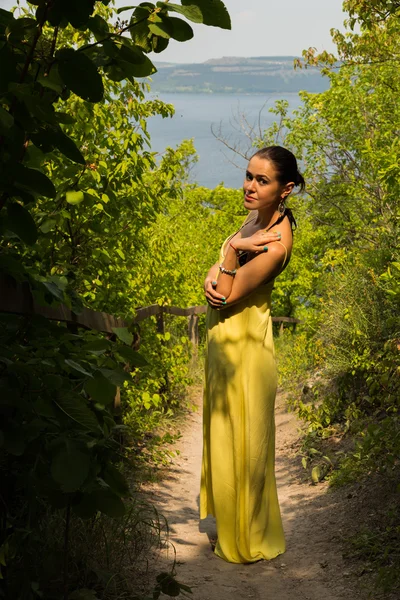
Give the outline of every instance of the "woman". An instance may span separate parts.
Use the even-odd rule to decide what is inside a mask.
[[[216,519],[218,540],[215,549],[216,554],[229,562],[245,563],[274,558],[286,550],[276,489],[274,469],[275,437],[274,408],[277,380],[270,309],[274,278],[287,266],[292,248],[292,226],[294,219],[284,203],[294,187],[299,185],[304,189],[304,180],[298,171],[296,159],[292,153],[277,145],[258,150],[250,160],[244,183],[244,205],[250,212],[241,229],[226,240],[221,248],[220,259],[210,270],[205,281],[205,294],[210,307],[207,316],[207,351],[203,425],[204,437],[200,503],[200,519],[212,514]]]

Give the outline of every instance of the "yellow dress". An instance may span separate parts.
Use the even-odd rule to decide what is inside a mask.
[[[271,559],[285,551],[285,542],[277,494],[274,468],[275,458],[275,431],[274,410],[277,381],[271,314],[271,295],[273,280],[256,289],[251,295],[233,306],[220,311],[209,308],[206,319],[207,337],[206,375],[203,414],[203,453],[200,498],[200,519],[212,514],[216,519],[218,539],[214,553],[231,563],[249,563],[264,559]],[[220,260],[224,260],[222,245]]]

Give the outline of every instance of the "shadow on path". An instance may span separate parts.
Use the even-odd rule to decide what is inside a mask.
[[[193,600],[233,600],[247,598],[266,600],[365,600],[368,596],[362,590],[357,576],[345,562],[342,556],[341,540],[350,527],[346,504],[346,493],[329,491],[325,483],[314,486],[305,480],[305,472],[293,449],[298,437],[296,417],[292,414],[288,414],[278,396],[276,414],[277,436],[276,471],[278,490],[287,544],[287,552],[271,561],[262,561],[248,565],[229,564],[215,556],[211,550],[210,539],[215,538],[215,521],[210,517],[200,522],[198,509],[202,442],[201,408],[188,416],[179,446],[181,453],[172,469],[161,483],[148,486],[146,493],[157,508],[169,520],[170,542],[175,546],[177,562],[177,579],[191,587],[193,592]],[[175,553],[170,549],[160,558],[160,562],[168,561],[169,567]]]

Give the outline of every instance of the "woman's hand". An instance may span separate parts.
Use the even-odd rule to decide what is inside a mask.
[[[281,240],[281,236],[280,232],[274,231],[267,232],[264,230],[260,230],[256,232],[256,233],[249,237],[239,238],[235,238],[233,242],[234,247],[238,250],[245,252],[259,253],[268,251],[268,243]]]
[[[225,297],[217,292],[215,288],[218,282],[207,276],[204,283],[204,290],[207,302],[212,308],[216,309],[223,308],[225,301]]]

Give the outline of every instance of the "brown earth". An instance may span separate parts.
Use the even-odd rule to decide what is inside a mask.
[[[180,454],[160,483],[146,485],[146,493],[159,511],[165,515],[169,524],[169,549],[164,551],[155,568],[157,572],[170,568],[176,550],[177,580],[191,587],[193,600],[235,600],[251,598],[257,600],[364,600],[379,597],[367,592],[372,587],[368,574],[363,574],[362,565],[343,559],[344,539],[357,523],[355,494],[343,489],[330,491],[326,482],[312,485],[296,451],[299,439],[299,426],[295,414],[287,412],[282,396],[277,396],[276,419],[277,430],[276,469],[278,490],[287,544],[287,552],[273,560],[246,565],[229,564],[212,554],[209,538],[215,537],[215,524],[211,518],[200,522],[198,517],[200,471],[202,447],[201,393],[197,392],[195,400],[200,409],[187,415],[179,444]]]

